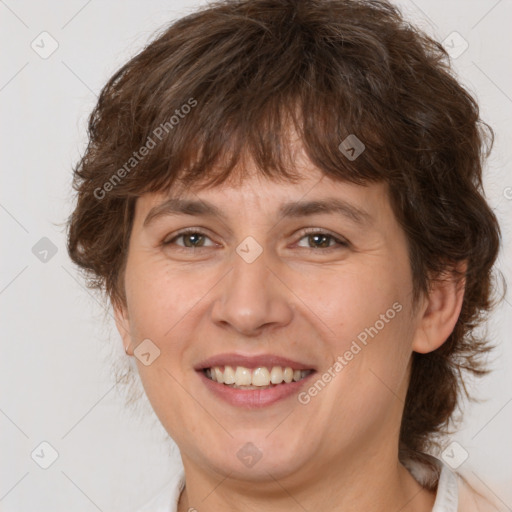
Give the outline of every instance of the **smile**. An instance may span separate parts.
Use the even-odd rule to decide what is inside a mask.
[[[251,369],[241,366],[237,366],[235,370],[232,366],[215,366],[203,370],[207,378],[211,380],[231,387],[237,389],[265,389],[285,383],[297,382],[303,379],[313,372],[313,370],[294,370],[290,367],[274,366],[270,368],[264,367],[259,367]]]

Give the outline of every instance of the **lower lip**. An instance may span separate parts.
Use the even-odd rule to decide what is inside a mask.
[[[198,374],[210,391],[220,398],[234,406],[243,407],[251,409],[255,408],[259,408],[270,405],[298,393],[300,390],[316,373],[315,371],[299,381],[288,383],[283,383],[264,389],[237,389],[217,382],[210,379],[200,370]]]

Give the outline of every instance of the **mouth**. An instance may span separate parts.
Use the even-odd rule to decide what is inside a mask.
[[[242,366],[238,366],[234,367],[228,365],[224,366],[214,366],[202,369],[203,374],[210,380],[234,389],[256,390],[261,390],[301,381],[314,372],[316,370],[310,369],[294,369],[289,366],[259,366],[255,368],[250,368]]]
[[[222,401],[238,408],[253,409],[270,406],[291,398],[298,393],[313,377],[317,372],[314,366],[308,362],[294,360],[274,354],[255,354],[223,353],[208,358],[197,364],[194,368],[208,391],[215,397]]]

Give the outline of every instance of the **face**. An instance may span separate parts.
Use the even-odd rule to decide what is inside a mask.
[[[132,355],[134,348],[140,375],[149,400],[163,425],[179,447],[185,465],[207,471],[236,475],[241,479],[276,478],[320,475],[365,453],[373,457],[396,448],[411,355],[419,321],[411,306],[412,280],[405,235],[392,212],[385,183],[362,186],[331,180],[311,165],[302,166],[300,183],[279,183],[251,174],[240,184],[225,183],[215,188],[169,194],[148,194],[138,198],[125,271],[126,309],[116,312],[119,329]],[[256,389],[237,388],[209,379],[202,368],[220,366],[221,379],[230,380],[228,365],[242,378],[254,379]],[[270,376],[279,381],[291,373],[285,369],[314,371],[294,374],[301,380],[260,387]],[[178,198],[212,206],[179,211]]]

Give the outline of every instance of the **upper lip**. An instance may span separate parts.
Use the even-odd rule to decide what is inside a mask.
[[[231,366],[233,367],[240,366],[252,369],[259,367],[272,367],[274,366],[289,367],[295,370],[314,370],[313,366],[308,363],[296,361],[273,354],[265,354],[250,356],[233,353],[225,353],[223,354],[218,354],[202,361],[193,368],[196,370],[203,370],[207,368],[226,366]]]

